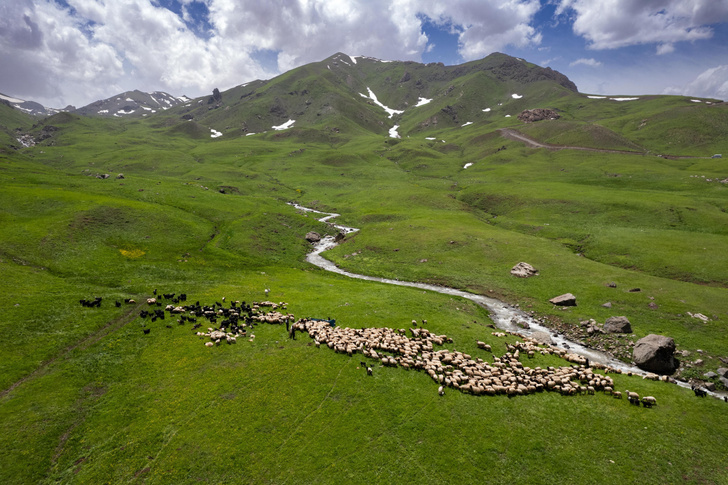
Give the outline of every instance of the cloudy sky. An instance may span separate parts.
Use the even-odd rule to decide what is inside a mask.
[[[728,0],[0,0],[0,93],[38,102],[51,107],[82,106],[127,90],[160,91],[193,97],[209,93],[216,87],[222,90],[256,79],[268,79],[297,66],[321,60],[337,52],[394,60],[435,61],[455,65],[501,51],[559,71],[571,78],[583,93],[616,95],[683,94],[728,99]]]

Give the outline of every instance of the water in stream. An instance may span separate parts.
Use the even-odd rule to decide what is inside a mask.
[[[544,326],[534,318],[521,310],[497,299],[460,290],[431,284],[404,281],[357,274],[346,271],[338,267],[332,262],[320,255],[325,251],[334,248],[338,244],[333,236],[326,236],[314,245],[314,249],[306,257],[307,261],[325,270],[342,275],[353,278],[400,286],[411,287],[467,299],[488,309],[490,313],[490,317],[498,328],[524,336],[529,336],[536,332],[544,332],[551,336],[555,346],[586,357],[592,362],[597,362],[619,370],[645,376],[646,372],[639,368],[625,363],[603,352],[589,348],[576,342],[572,341]],[[331,220],[340,214],[322,212],[293,203],[290,204],[297,209],[310,213],[322,215],[318,220],[329,224],[344,234],[348,234],[358,231],[358,229],[330,223]],[[530,328],[526,329],[513,323],[515,321],[525,321]],[[683,387],[690,387],[688,383],[683,381],[675,381]],[[715,397],[722,397],[717,393],[709,393]]]

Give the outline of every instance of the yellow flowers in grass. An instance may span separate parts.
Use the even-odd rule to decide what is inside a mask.
[[[119,249],[120,253],[124,256],[131,259],[136,259],[144,255],[145,251],[138,249],[133,249],[129,250],[123,249]]]

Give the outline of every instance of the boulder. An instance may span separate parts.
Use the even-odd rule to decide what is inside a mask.
[[[601,306],[605,308],[612,308],[612,304],[611,302],[607,302],[601,305]]]
[[[674,357],[675,347],[675,343],[672,338],[660,335],[651,334],[639,340],[638,340],[633,350],[633,359],[637,366],[644,370],[660,374],[672,374],[679,366],[679,361]]]
[[[721,367],[723,368],[717,368],[717,374],[722,377],[728,378],[728,368]]]
[[[717,375],[716,373],[711,371],[704,374],[704,377],[708,379],[712,379],[713,378],[718,377],[718,373]]]
[[[561,117],[555,110],[538,108],[536,109],[524,110],[518,115],[518,119],[526,123],[535,122],[543,120],[553,120],[558,119]]]
[[[550,335],[546,332],[538,331],[531,334],[529,337],[541,344],[548,345],[552,345],[553,341]]]
[[[529,264],[524,262],[520,262],[512,268],[510,272],[512,275],[523,278],[527,278],[532,276],[539,275],[538,271]]]
[[[554,305],[561,306],[577,306],[576,298],[573,294],[569,293],[552,298],[548,301]]]
[[[631,325],[628,319],[624,316],[617,316],[615,317],[609,317],[605,322],[602,330],[606,333],[632,333]]]
[[[321,236],[317,232],[311,231],[306,234],[305,239],[310,242],[313,243],[318,242],[321,240]]]

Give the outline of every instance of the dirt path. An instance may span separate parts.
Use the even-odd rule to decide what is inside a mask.
[[[566,149],[588,151],[606,153],[634,154],[641,155],[646,155],[648,152],[638,151],[602,149],[595,148],[572,146],[567,146],[544,144],[537,141],[513,129],[499,129],[498,132],[504,137],[513,140],[522,142],[533,148],[544,148],[554,150]]]
[[[544,144],[533,139],[516,130],[504,128],[497,130],[504,138],[522,142],[532,148],[543,148],[553,150],[560,150],[564,149],[577,150],[605,153],[630,154],[633,155],[650,155],[645,151],[616,150],[574,146],[568,146]],[[685,156],[659,155],[652,155],[668,159],[708,159],[711,157]]]
[[[101,328],[83,339],[61,350],[58,355],[44,362],[29,374],[20,379],[4,390],[0,391],[0,400],[6,396],[16,388],[25,382],[39,376],[49,367],[56,362],[69,356],[71,352],[77,349],[85,349],[110,334],[123,327],[135,319],[139,311],[146,302],[141,301],[134,306],[128,308],[123,314],[108,322]]]

